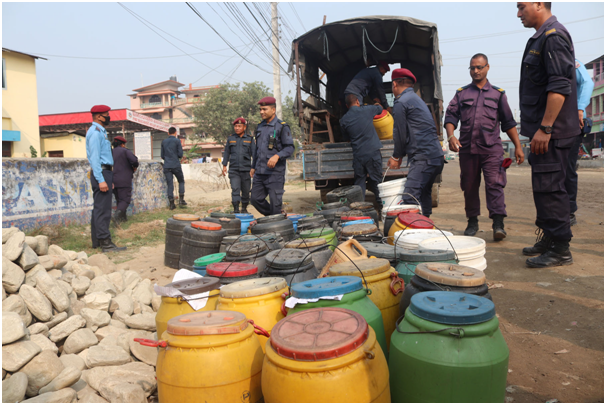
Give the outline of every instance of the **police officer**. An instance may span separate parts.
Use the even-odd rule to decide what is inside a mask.
[[[578,178],[576,166],[578,158],[579,148],[584,134],[590,132],[590,125],[586,125],[586,114],[585,110],[591,101],[591,97],[594,86],[594,82],[587,71],[585,67],[579,60],[575,60],[577,87],[577,102],[579,125],[581,130],[579,136],[575,137],[575,141],[570,150],[566,175],[565,187],[569,198],[570,210],[570,226],[574,226],[577,222],[576,217],[577,205],[576,201],[578,186]]]
[[[256,152],[255,142],[251,136],[245,132],[247,128],[247,122],[242,116],[233,121],[234,133],[228,137],[223,156],[223,175],[227,174],[227,165],[229,162],[229,175],[232,191],[232,204],[234,208],[234,213],[248,213],[247,208],[250,200],[249,198],[251,186],[251,159],[254,159]],[[239,208],[240,200],[242,203],[242,212]]]
[[[363,98],[368,95],[372,98],[377,100],[384,108],[390,111],[383,86],[383,76],[391,70],[389,66],[385,61],[380,61],[378,65],[373,67],[363,69],[355,75],[355,76],[347,86],[344,93],[345,95],[352,94],[356,95],[360,104],[363,104]]]
[[[415,204],[420,203],[423,215],[429,218],[432,212],[432,206],[431,193],[433,184],[438,175],[442,172],[444,164],[444,153],[438,139],[437,132],[433,117],[424,101],[414,93],[413,87],[416,82],[416,78],[410,70],[402,68],[392,71],[392,89],[395,97],[393,109],[394,127],[394,152],[388,163],[389,169],[399,169],[404,156],[408,156],[409,169],[403,197],[403,204]]]
[[[476,54],[471,58],[469,67],[472,83],[458,89],[445,114],[444,126],[447,132],[450,151],[459,152],[461,188],[464,193],[466,215],[468,219],[468,224],[464,234],[473,237],[479,229],[478,218],[480,214],[480,203],[479,190],[482,172],[483,172],[486,191],[486,202],[490,217],[493,221],[493,240],[501,240],[506,237],[503,220],[507,216],[505,207],[504,190],[506,183],[506,174],[503,165],[503,148],[499,132],[506,132],[514,144],[516,161],[519,165],[525,160],[516,127],[516,122],[507,101],[504,89],[490,85],[487,76],[490,67],[486,54]],[[454,131],[460,120],[461,124],[459,140],[454,135]]]
[[[260,109],[260,114],[263,121],[258,125],[255,133],[256,153],[253,157],[253,167],[250,172],[253,179],[251,203],[261,214],[267,216],[281,213],[282,208],[282,199],[284,191],[286,164],[286,159],[291,156],[294,150],[294,145],[289,126],[276,116],[276,100],[272,97],[265,97],[258,102]],[[269,194],[270,204],[265,200]]]
[[[532,169],[532,189],[537,212],[536,225],[541,231],[536,244],[523,250],[524,255],[541,255],[527,260],[526,264],[530,267],[547,267],[568,265],[573,262],[569,247],[572,236],[570,225],[570,205],[565,183],[568,161],[570,150],[579,134],[579,122],[577,104],[574,46],[567,30],[551,13],[551,3],[525,3],[517,2],[518,16],[526,28],[533,28],[537,31],[528,41],[523,56],[520,81],[521,133],[531,139],[531,152],[528,159]]]
[[[138,159],[130,150],[126,148],[126,139],[121,136],[115,136],[113,142],[113,148],[112,152],[114,161],[113,191],[117,204],[117,208],[113,218],[115,223],[123,222],[127,220],[126,211],[131,202],[132,194],[132,186],[133,174],[139,165]]]
[[[86,135],[86,148],[87,156],[91,169],[89,176],[93,193],[93,209],[91,215],[91,236],[93,248],[101,247],[103,252],[107,252],[125,250],[125,247],[118,247],[112,242],[109,227],[111,218],[112,198],[111,190],[113,186],[113,160],[111,146],[107,136],[106,127],[110,124],[109,106],[103,105],[96,105],[91,108],[93,122]]]
[[[184,186],[185,182],[180,160],[183,156],[183,151],[181,143],[176,136],[176,128],[170,127],[168,132],[169,136],[168,138],[163,140],[161,144],[161,157],[164,161],[163,170],[167,183],[167,193],[169,201],[169,209],[172,210],[176,208],[174,201],[174,193],[173,176],[175,176],[179,184],[179,207],[184,208],[187,204],[184,199],[185,186]]]
[[[349,93],[346,97],[346,103],[348,111],[340,121],[342,133],[350,138],[353,154],[354,184],[361,187],[363,195],[365,196],[367,176],[369,189],[374,193],[377,203],[381,206],[381,200],[379,196],[378,184],[382,181],[382,158],[380,150],[382,146],[373,123],[374,116],[382,113],[383,109],[380,105],[369,105],[361,106],[356,95]]]

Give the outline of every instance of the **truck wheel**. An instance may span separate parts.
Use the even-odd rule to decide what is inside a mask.
[[[325,204],[329,203],[328,202],[327,195],[333,189],[320,189],[321,195],[321,201]]]
[[[439,201],[439,184],[433,184],[432,189],[432,196],[431,194],[432,200],[432,207],[438,207]]]

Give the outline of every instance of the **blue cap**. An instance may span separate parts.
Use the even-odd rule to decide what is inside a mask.
[[[488,299],[469,294],[446,291],[440,291],[436,292],[424,292],[416,294],[412,297],[409,309],[413,314],[425,320],[437,323],[449,325],[468,325],[481,323],[491,320],[495,315],[495,307],[493,302]]]
[[[337,277],[331,277],[315,279],[298,283],[292,285],[291,290],[292,296],[304,299],[308,299],[345,294],[357,291],[362,289],[362,279],[358,277],[348,276],[339,276]]]
[[[364,219],[360,220],[354,220],[341,223],[341,226],[344,227],[351,225],[364,224],[374,224],[374,220],[370,219]]]

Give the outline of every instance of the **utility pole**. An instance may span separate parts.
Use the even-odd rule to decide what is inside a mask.
[[[271,2],[271,9],[272,40],[273,46],[272,45],[273,64],[273,93],[276,100],[276,114],[281,120],[282,118],[281,82],[280,77],[279,54],[278,25],[278,17],[277,2]]]

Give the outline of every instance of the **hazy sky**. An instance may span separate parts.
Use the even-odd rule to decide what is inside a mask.
[[[175,74],[180,82],[197,86],[217,84],[224,81],[261,81],[272,88],[271,61],[256,48],[228,9],[236,8],[247,20],[268,49],[267,26],[258,11],[269,21],[269,3],[246,3],[260,21],[255,21],[243,3],[192,3],[221,35],[251,61],[268,72],[246,62],[226,45],[221,38],[184,3],[121,3],[153,26],[154,32],[118,3],[2,3],[2,47],[49,58],[37,61],[39,114],[85,111],[95,104],[106,104],[114,108],[127,108],[131,105],[127,95],[136,88],[166,80]],[[481,52],[489,56],[491,69],[488,77],[491,83],[503,87],[507,92],[512,109],[518,109],[518,86],[521,55],[528,39],[535,31],[524,28],[517,17],[516,2],[500,3],[479,2],[473,3],[388,3],[354,2],[279,3],[284,41],[290,47],[281,51],[288,60],[293,35],[299,36],[321,24],[325,14],[328,22],[375,14],[407,16],[437,23],[443,62],[442,78],[445,103],[449,102],[457,88],[471,82],[467,68],[470,55]],[[571,33],[575,45],[577,58],[585,62],[604,54],[604,3],[553,3],[552,11]],[[282,76],[283,94],[294,90],[293,82],[287,77]]]

